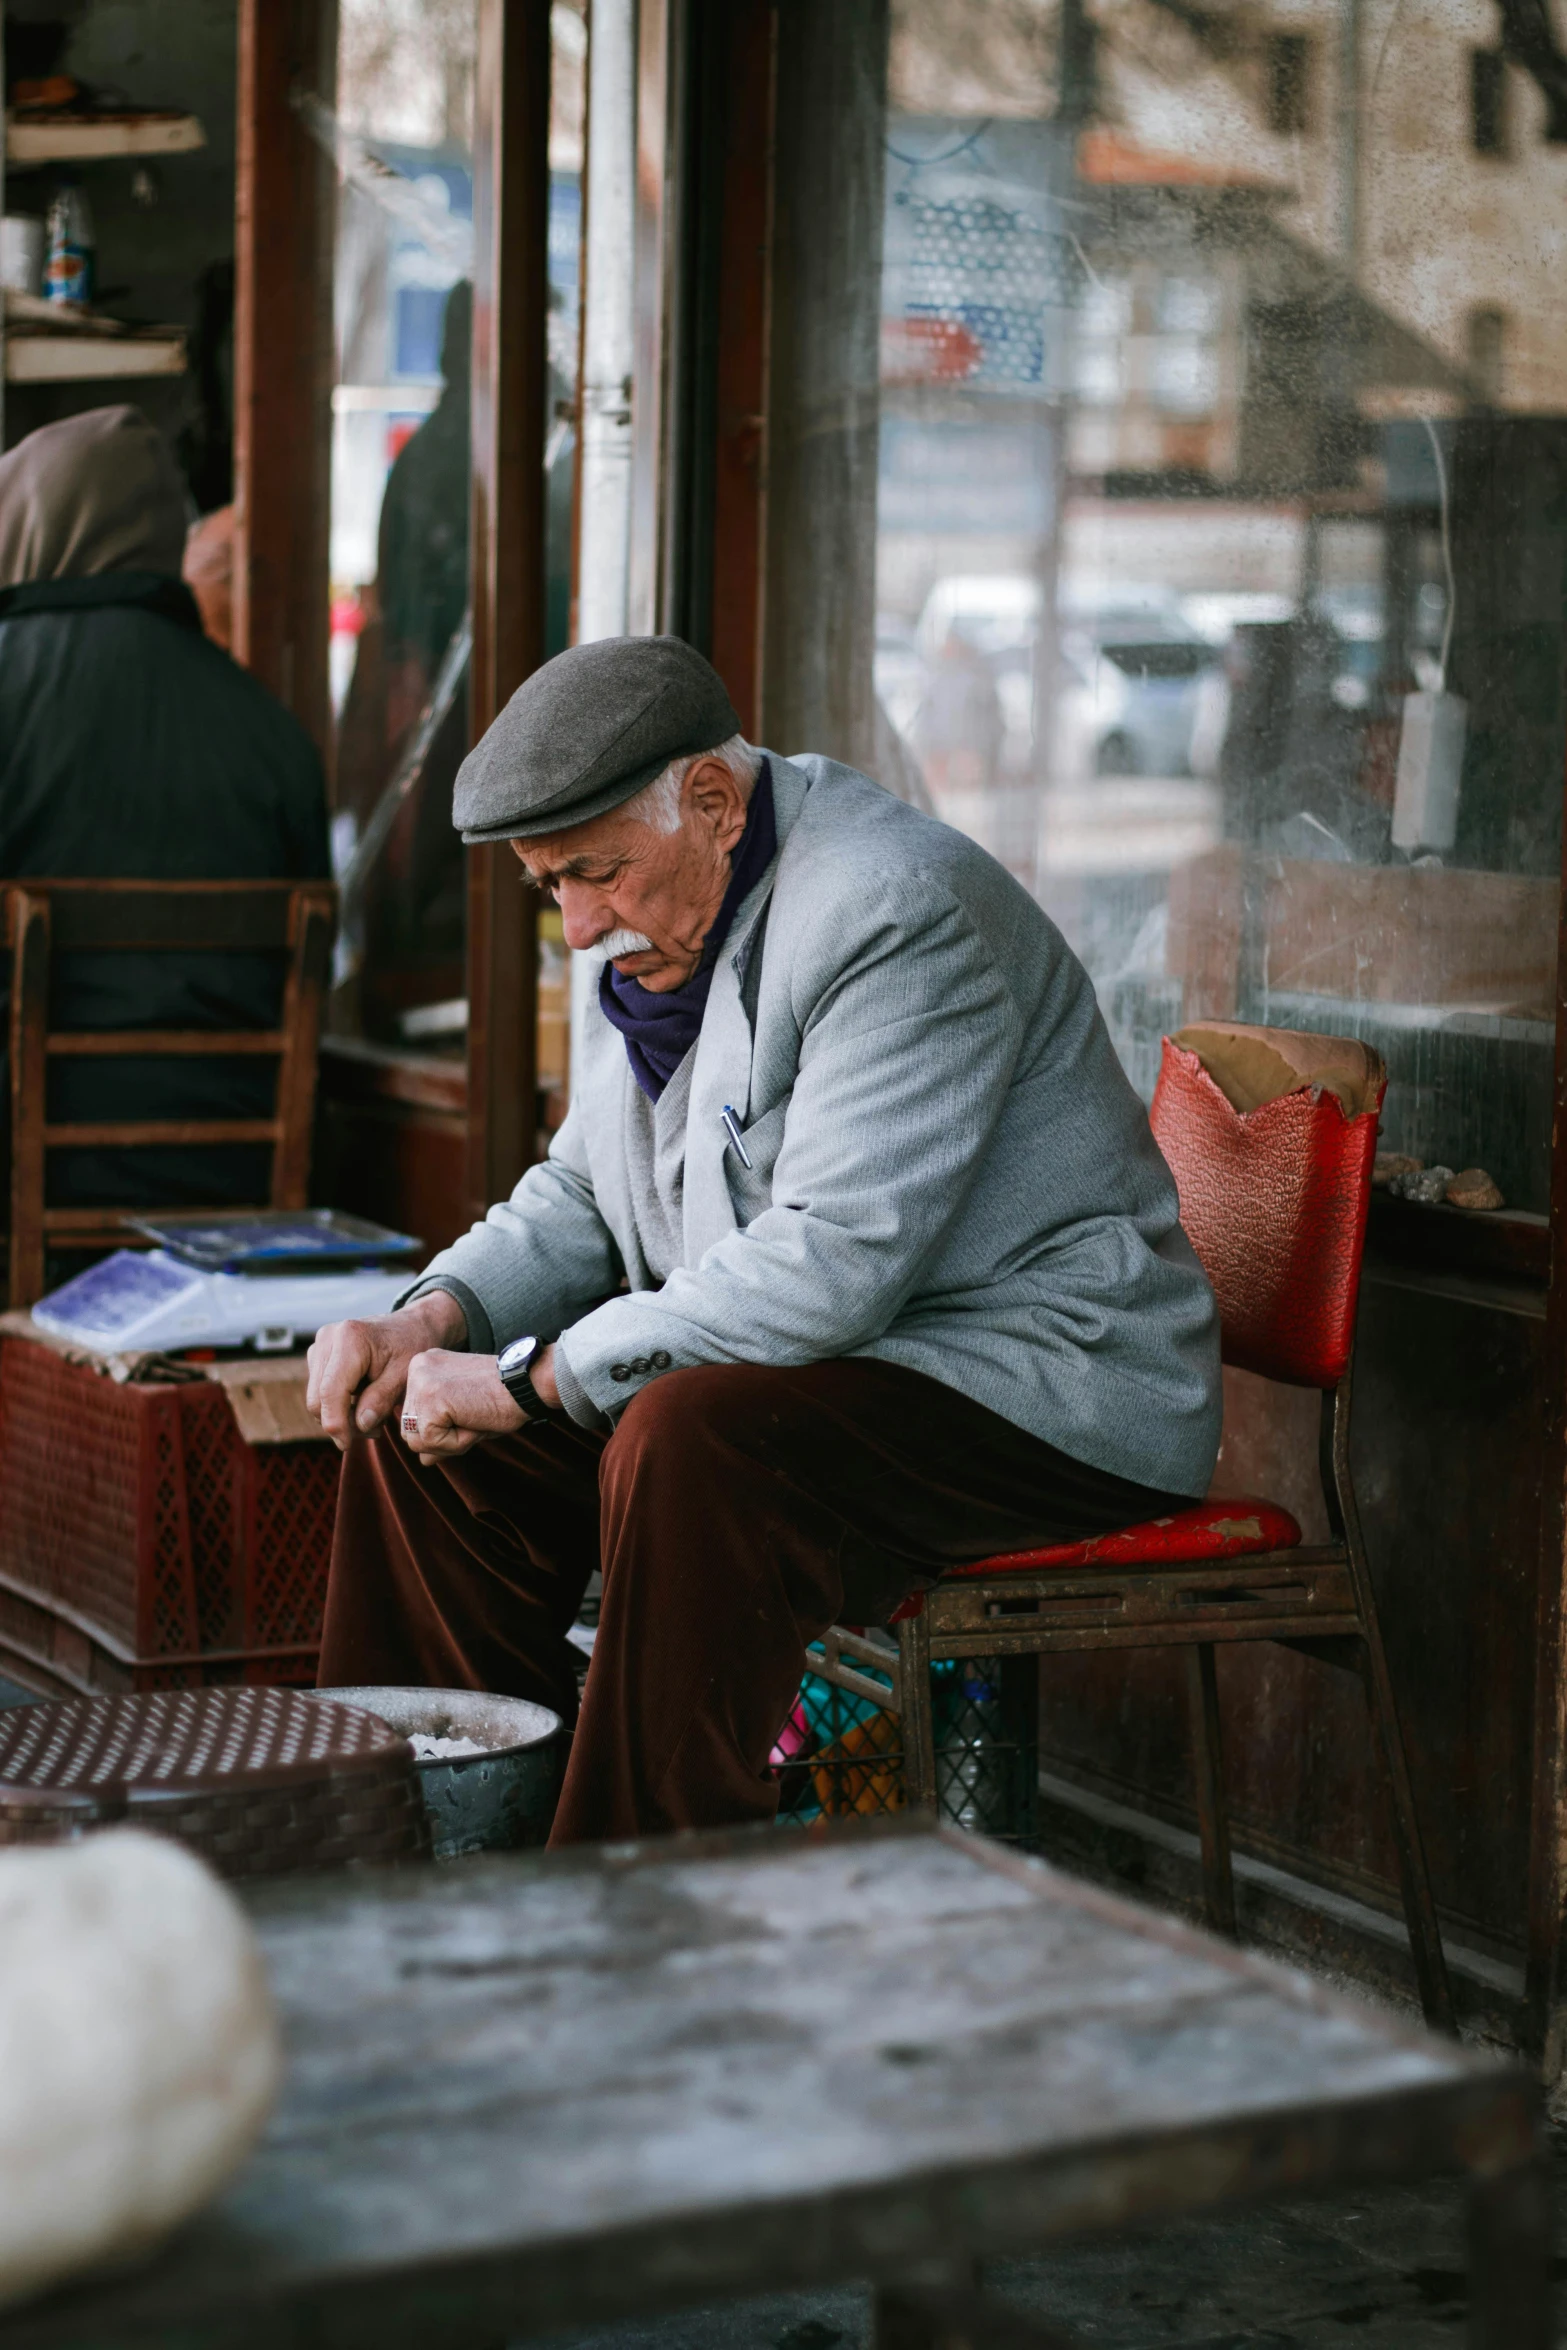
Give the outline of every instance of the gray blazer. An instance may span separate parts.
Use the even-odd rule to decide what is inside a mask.
[[[1179,1224],[1175,1186],[1112,1047],[1085,971],[1028,893],[980,847],[834,761],[770,757],[780,850],[739,911],[715,972],[692,1067],[683,1199],[684,1263],[659,1287],[641,1256],[632,1213],[624,1109],[632,1079],[621,1037],[596,1012],[582,1041],[577,1096],[545,1162],[427,1270],[417,1287],[448,1286],[466,1306],[471,1344],[488,1352],[527,1332],[558,1339],[564,1400],[577,1416],[613,1422],[642,1384],[671,1368],[726,1362],[793,1364],[856,1354],[899,1362],[958,1389],[1081,1461],[1163,1490],[1202,1495],[1215,1461],[1221,1413],[1217,1319],[1211,1293]],[[720,1113],[728,1103],[741,1121],[750,1169],[728,1145]]]

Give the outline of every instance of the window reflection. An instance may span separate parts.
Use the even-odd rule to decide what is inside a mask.
[[[436,1046],[463,1031],[464,861],[449,822],[450,785],[467,743],[466,672],[449,663],[440,706],[419,726],[468,606],[475,16],[473,0],[344,0],[340,15],[337,105],[340,179],[334,292],[339,378],[334,394],[331,553],[331,673],[335,717],[334,854],[345,897],[334,1025],[385,1041]]]
[[[1101,0],[1063,92],[1054,7],[894,0],[886,139],[875,681],[879,704],[942,816],[981,839],[1038,896],[1088,963],[1124,1064],[1146,1094],[1165,1029],[1220,1014],[1366,1036],[1391,1064],[1384,1147],[1493,1173],[1514,1208],[1546,1208],[1555,904],[1563,760],[1562,623],[1567,567],[1567,347],[1509,322],[1552,314],[1551,263],[1527,223],[1555,187],[1539,92],[1447,12],[1413,0],[1347,89],[1340,9],[1302,0],[1276,32],[1235,11]],[[1444,694],[1464,703],[1456,797],[1409,774],[1408,697]]]
[[[466,861],[450,817],[452,783],[469,741],[467,660],[470,565],[475,0],[340,0],[336,114],[316,107],[312,127],[332,145],[340,169],[334,289],[338,376],[333,398],[330,667],[335,721],[334,858],[344,895],[332,1023],[339,1034],[461,1055],[465,1042]],[[549,350],[547,612],[549,651],[568,642],[585,22],[580,5],[552,8],[548,346]],[[564,1060],[551,1011],[558,947],[547,935],[541,947],[543,1123],[563,1116]]]

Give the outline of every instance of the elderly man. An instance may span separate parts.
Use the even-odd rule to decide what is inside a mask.
[[[1086,974],[1029,895],[977,846],[831,760],[753,752],[715,672],[678,639],[597,643],[562,654],[524,684],[459,773],[454,813],[467,841],[505,840],[561,909],[567,943],[604,960],[575,1100],[550,1153],[380,1321],[323,1330],[311,1352],[310,1398],[346,1458],[322,1655],[322,1681],[484,1687],[576,1711],[569,1630],[592,1568],[604,1570],[600,1627],[553,1838],[559,1842],[768,1818],[776,1805],[766,1759],[798,1686],[806,1644],[834,1620],[876,1621],[951,1566],[1001,1550],[1106,1531],[1203,1494],[1220,1428],[1213,1299],[1178,1224],[1175,1188],[1111,1046]]]

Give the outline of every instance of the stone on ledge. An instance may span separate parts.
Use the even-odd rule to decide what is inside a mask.
[[[1388,1186],[1393,1195],[1421,1204],[1440,1205],[1445,1199],[1448,1186],[1454,1181],[1454,1171],[1449,1167],[1438,1165],[1394,1176]]]
[[[1470,1168],[1459,1173],[1447,1184],[1445,1196],[1449,1205],[1469,1211],[1493,1211],[1504,1206],[1503,1195],[1493,1179],[1482,1168]]]

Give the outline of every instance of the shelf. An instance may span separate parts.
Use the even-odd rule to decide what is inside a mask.
[[[187,366],[185,334],[174,331],[109,338],[66,334],[8,333],[4,340],[5,380],[11,384],[84,381],[183,374]]]
[[[55,162],[80,162],[121,157],[155,157],[198,150],[206,145],[206,131],[197,116],[171,112],[144,112],[100,117],[65,114],[7,118],[5,132],[5,160],[8,166],[20,167]]]
[[[324,1098],[339,1104],[393,1102],[411,1107],[463,1114],[467,1106],[467,1063],[462,1052],[443,1054],[386,1046],[346,1035],[325,1035],[320,1039],[319,1052]]]
[[[1448,1272],[1545,1284],[1550,1272],[1550,1231],[1547,1217],[1523,1211],[1468,1212],[1449,1207],[1404,1201],[1380,1190],[1372,1193],[1367,1260]]]

